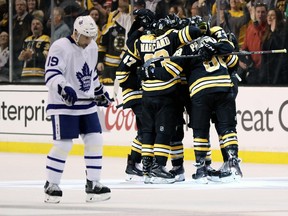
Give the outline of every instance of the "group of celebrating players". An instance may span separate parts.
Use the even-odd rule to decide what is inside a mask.
[[[236,40],[226,34],[223,29],[217,26],[210,28],[209,22],[205,22],[199,17],[181,19],[175,15],[171,15],[156,21],[153,13],[146,9],[134,10],[135,19],[129,32],[126,43],[127,47],[117,71],[116,76],[122,89],[123,101],[123,108],[132,109],[135,114],[138,131],[132,145],[125,171],[128,175],[128,180],[132,180],[136,177],[141,177],[145,183],[160,184],[168,184],[185,180],[183,140],[185,122],[183,116],[184,111],[188,113],[189,119],[188,125],[192,128],[196,171],[191,178],[199,183],[208,183],[208,180],[226,182],[238,180],[243,176],[239,165],[236,125],[236,109],[235,100],[238,92],[237,87],[236,71],[238,58],[232,53],[237,45]],[[46,157],[46,181],[44,186],[45,202],[50,203],[59,203],[63,194],[59,185],[64,171],[66,160],[73,144],[73,139],[81,136],[84,143],[84,153],[86,185],[85,183],[86,202],[96,202],[111,199],[111,189],[101,183],[103,141],[101,124],[97,112],[97,106],[108,107],[113,101],[100,81],[96,70],[98,47],[95,41],[98,30],[94,20],[89,16],[80,16],[75,20],[73,33],[69,36],[55,41],[49,51],[45,68],[45,80],[48,90],[47,115],[51,116],[53,132],[53,146]],[[223,164],[217,171],[211,167],[211,154],[209,134],[211,120],[213,122],[219,137],[219,142],[223,158]],[[169,172],[166,167],[169,155],[172,162],[172,168]]]
[[[117,71],[116,76],[122,88],[123,108],[131,108],[135,115],[138,129],[137,134],[132,144],[125,171],[128,175],[128,181],[139,177],[143,178],[145,183],[160,184],[167,184],[185,180],[183,139],[185,122],[183,116],[186,111],[189,116],[189,125],[193,132],[193,142],[196,164],[196,173],[191,176],[198,183],[208,183],[209,180],[214,181],[226,182],[237,181],[243,176],[239,165],[240,161],[238,157],[238,144],[236,128],[236,106],[235,101],[237,94],[237,84],[236,69],[238,65],[238,57],[232,53],[237,47],[237,42],[232,34],[228,34],[219,26],[210,27],[208,22],[203,21],[199,16],[181,19],[174,14],[156,21],[153,13],[147,9],[140,9],[133,12],[136,17],[128,34],[127,47]],[[223,164],[217,171],[211,167],[211,152],[209,134],[211,121],[213,122],[219,137],[219,143],[223,159]],[[166,166],[169,155],[172,163],[172,169],[168,171]]]

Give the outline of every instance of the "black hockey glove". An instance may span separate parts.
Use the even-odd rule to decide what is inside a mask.
[[[197,24],[199,29],[200,29],[201,33],[203,34],[201,35],[210,36],[210,27],[208,23],[203,21]]]
[[[215,55],[217,52],[216,48],[215,50],[215,46],[214,44],[210,42],[205,42],[207,43],[204,43],[202,47],[199,48],[198,54],[199,54],[202,61],[210,61],[212,59],[213,55]]]
[[[133,11],[133,15],[137,16],[136,17],[135,20],[140,22],[140,25],[144,27],[145,28],[149,28],[155,19],[155,17],[154,13],[150,10],[149,9],[141,8],[142,9],[137,9]]]
[[[103,85],[101,84],[99,87],[95,88],[94,93],[95,97],[95,101],[97,105],[98,106],[109,107],[109,105],[115,100],[112,98],[110,98],[109,94],[105,89]]]
[[[153,66],[149,66],[147,67],[141,67],[140,74],[141,80],[145,80],[143,81],[155,79],[155,73],[154,75],[155,69]]]
[[[67,106],[71,106],[74,105],[74,104],[77,100],[78,99],[77,95],[75,91],[72,87],[66,85],[62,85],[58,84],[58,93],[62,98],[63,102],[64,101]]]

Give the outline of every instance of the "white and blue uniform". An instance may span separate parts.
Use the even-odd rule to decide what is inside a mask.
[[[84,156],[86,167],[87,179],[91,180],[99,180],[102,167],[102,154],[103,142],[101,126],[97,113],[97,106],[95,102],[91,101],[77,101],[72,106],[68,106],[63,99],[58,90],[59,86],[71,86],[75,91],[78,98],[94,98],[94,89],[102,85],[99,81],[96,69],[98,54],[98,47],[94,40],[84,49],[76,44],[72,37],[68,37],[59,39],[53,43],[49,51],[45,68],[45,81],[48,88],[48,96],[47,115],[51,116],[53,131],[53,146],[47,157],[46,167],[47,177],[47,181],[55,184],[59,184],[64,168],[67,157],[73,145],[72,139],[76,138],[80,135],[84,143]]]
[[[71,37],[62,38],[54,42],[50,49],[46,62],[45,73],[45,82],[49,90],[48,95],[47,115],[63,114],[70,115],[78,115],[89,114],[97,111],[97,107],[95,102],[83,102],[78,101],[72,106],[67,106],[58,93],[58,85],[62,83],[66,83],[76,91],[78,98],[94,98],[94,89],[101,85],[98,78],[96,67],[98,56],[98,48],[96,42],[92,41],[85,49],[79,47]]]

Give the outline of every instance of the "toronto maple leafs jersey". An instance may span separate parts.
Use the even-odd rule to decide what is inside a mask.
[[[95,102],[85,101],[78,101],[72,106],[67,106],[58,93],[58,85],[65,83],[73,88],[76,92],[78,98],[94,98],[94,88],[101,86],[96,69],[98,48],[96,42],[92,40],[90,44],[84,49],[78,46],[70,36],[68,37],[59,39],[53,43],[49,51],[45,66],[45,82],[48,89],[47,115],[55,115],[59,114],[74,115],[83,115],[92,113],[97,111],[97,107]]]

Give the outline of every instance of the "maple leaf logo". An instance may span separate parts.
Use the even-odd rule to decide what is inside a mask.
[[[82,68],[82,71],[81,72],[77,72],[76,75],[76,76],[80,83],[80,87],[81,86],[79,90],[86,92],[90,89],[91,85],[91,81],[92,69],[91,72],[88,65],[85,61],[85,63]]]

